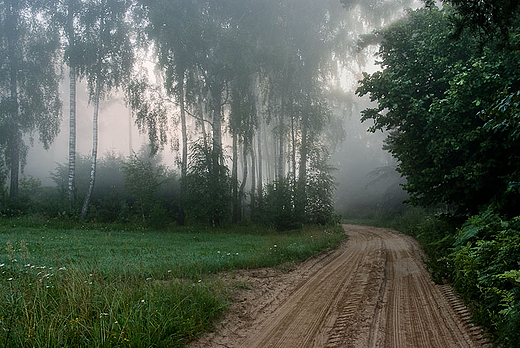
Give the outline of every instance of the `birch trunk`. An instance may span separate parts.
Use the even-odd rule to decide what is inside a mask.
[[[181,174],[181,179],[185,178],[187,171],[187,161],[188,145],[187,128],[186,124],[185,103],[184,78],[184,73],[182,73],[179,82],[179,92],[180,114],[181,122],[182,144],[182,151]]]
[[[205,123],[205,114],[203,102],[201,97],[199,97],[198,100],[198,105],[199,113],[201,121],[201,132],[202,130],[204,148],[206,149],[208,147],[207,136],[206,128]]]
[[[291,109],[291,130],[292,150],[292,170],[293,182],[296,182],[296,145],[295,132],[294,115]]]
[[[239,191],[239,204],[240,208],[239,210],[240,214],[239,217],[239,221],[242,220],[244,206],[245,206],[245,193],[245,187],[247,182],[248,172],[248,163],[247,159],[248,151],[248,145],[246,144],[246,140],[244,139],[244,143],[242,147],[243,175],[243,179],[240,186]]]
[[[233,208],[232,222],[234,223],[238,222],[239,218],[239,213],[238,178],[238,148],[237,150],[238,141],[236,131],[232,137],[232,186]]]
[[[218,87],[213,89],[212,97],[214,106],[213,109],[212,129],[213,131],[213,146],[212,153],[214,157],[214,164],[215,174],[217,173],[218,167],[221,163],[222,157],[222,149],[221,126],[221,89],[222,88]]]
[[[97,161],[98,139],[98,118],[99,110],[100,94],[101,88],[100,77],[98,77],[95,93],[94,100],[93,132],[93,143],[92,156],[90,177],[89,186],[84,201],[80,217],[80,220],[83,220],[86,216],[89,206],[95,182],[96,169]]]
[[[72,209],[74,204],[75,194],[75,173],[76,151],[76,71],[72,56],[69,59],[69,128],[69,157],[68,180],[68,198]],[[75,44],[74,25],[74,10],[73,6],[74,4],[73,0],[70,0],[68,4],[68,19],[67,27],[69,42],[69,48],[73,53]]]
[[[70,83],[69,84],[70,94],[69,105],[70,103],[69,124],[69,157],[68,180],[68,197],[72,206],[75,196],[75,173],[76,151],[76,76],[75,69],[71,63],[69,74]]]
[[[254,143],[254,138],[251,142],[251,180],[250,207],[251,219],[256,213],[256,155],[255,153],[256,151]]]
[[[260,78],[259,74],[255,74],[254,81],[253,89],[255,98],[255,108],[257,123],[258,124],[256,137],[257,139],[257,156],[255,156],[255,152],[253,149],[253,154],[256,158],[253,158],[253,164],[258,163],[257,167],[258,179],[257,196],[255,196],[255,204],[253,204],[253,196],[255,192],[256,179],[254,174],[252,180],[252,208],[261,207],[262,195],[262,150],[262,145],[261,141],[262,137],[263,117],[263,102],[261,93],[260,88]],[[252,209],[252,216],[256,214]],[[255,173],[255,169],[252,167],[253,173]]]
[[[283,179],[285,173],[284,158],[284,131],[283,113],[280,113],[279,118],[279,135],[278,133],[279,139],[279,147],[277,173],[277,180],[279,180]]]
[[[185,105],[185,99],[184,76],[184,71],[180,72],[179,87],[179,94],[180,112],[181,124],[182,148],[181,171],[181,177],[180,194],[182,198],[184,189],[182,184],[187,174],[187,162],[188,142],[186,122]],[[185,214],[184,207],[181,200],[180,208],[177,217],[177,223],[180,227],[185,225]]]
[[[258,204],[256,204],[260,207],[262,206],[263,192],[263,172],[262,168],[263,164],[262,151],[262,133],[263,129],[262,128],[263,123],[261,120],[260,122],[257,133],[258,151],[258,191],[257,189],[258,195]]]

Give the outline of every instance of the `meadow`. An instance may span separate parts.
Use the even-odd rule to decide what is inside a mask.
[[[13,219],[0,219],[0,226],[0,332],[0,344],[9,347],[86,347],[113,347],[117,346],[146,347],[183,347],[203,332],[211,329],[212,325],[226,311],[229,289],[238,284],[225,284],[214,275],[219,272],[264,267],[274,267],[286,263],[305,259],[326,249],[336,247],[343,239],[345,235],[340,226],[331,227],[313,226],[290,232],[279,232],[261,227],[248,226],[214,229],[189,227],[164,230],[121,229],[98,225],[75,225],[58,227],[45,224],[33,224]]]

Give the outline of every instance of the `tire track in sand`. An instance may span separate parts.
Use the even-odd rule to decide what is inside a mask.
[[[421,261],[423,256],[417,242],[409,237],[388,229],[361,226],[345,225],[349,240],[343,251],[297,287],[285,301],[263,317],[257,319],[239,342],[227,342],[226,347],[281,347],[285,348],[298,347],[384,347],[401,348],[424,347],[428,348],[480,347],[489,344],[482,339],[479,328],[469,327],[454,307],[454,301],[447,294],[446,286],[441,287],[432,282]]]

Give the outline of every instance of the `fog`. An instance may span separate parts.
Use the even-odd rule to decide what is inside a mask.
[[[139,131],[133,120],[129,120],[130,112],[125,104],[123,94],[115,92],[107,100],[100,103],[99,132],[98,136],[99,142],[98,154],[102,157],[107,153],[121,154],[125,156],[130,155],[131,151],[137,152],[147,141],[147,136]],[[57,163],[66,164],[68,160],[69,128],[69,119],[68,89],[69,83],[68,74],[64,74],[65,77],[60,87],[60,93],[63,104],[61,125],[59,134],[48,151],[44,149],[37,136],[33,140],[33,146],[29,148],[27,155],[27,163],[23,170],[24,175],[39,179],[43,185],[54,185],[48,173],[55,170]],[[89,101],[86,83],[80,82],[77,89],[76,149],[78,156],[90,156],[92,150],[93,134],[92,122],[94,109]],[[26,143],[30,143],[30,139],[26,138]]]
[[[340,119],[344,132],[344,140],[334,146],[331,163],[336,169],[334,174],[337,187],[335,199],[337,212],[346,216],[363,214],[388,205],[396,206],[406,197],[399,187],[402,180],[395,171],[395,160],[381,148],[386,135],[380,132],[374,134],[366,132],[370,124],[360,122],[361,111],[371,104],[367,99],[357,97],[354,92],[362,71],[376,71],[374,56],[378,46],[369,45],[345,60],[340,83],[344,101],[333,107],[336,119]],[[139,132],[126,106],[121,92],[115,92],[100,104],[98,156],[102,157],[108,153],[121,154],[126,157],[148,143],[148,135]],[[28,151],[26,164],[23,169],[23,175],[37,178],[45,185],[53,185],[49,172],[53,171],[58,163],[66,165],[68,158],[69,125],[68,120],[68,81],[65,77],[61,84],[60,91],[63,103],[61,129],[59,134],[48,151],[44,150],[36,135]],[[76,150],[78,155],[89,156],[92,148],[92,124],[93,106],[89,103],[86,84],[82,80],[77,87],[77,139]],[[351,42],[359,41],[361,36],[371,33],[374,28],[379,28],[402,16],[405,7],[417,7],[419,3],[406,1],[394,12],[386,15],[374,14],[374,18],[381,16],[371,24],[363,21],[357,28],[359,32],[349,34]],[[180,139],[179,126],[175,122],[169,132],[168,144],[164,145],[161,154],[165,165],[179,170],[176,164],[180,155],[179,144]],[[200,125],[194,119],[190,119],[189,143],[200,138]],[[224,148],[227,156],[231,156],[232,137],[226,127],[223,134]],[[286,156],[284,165],[286,173],[290,171],[290,145],[285,145]],[[269,179],[275,176],[276,164],[274,168],[265,167],[265,177]],[[178,119],[179,109],[169,110],[174,120]],[[349,14],[345,9],[345,16],[353,16],[354,11],[362,11],[355,8]],[[271,156],[281,152],[275,146]],[[26,136],[26,143],[31,143],[30,138]],[[239,168],[239,177],[244,175]]]

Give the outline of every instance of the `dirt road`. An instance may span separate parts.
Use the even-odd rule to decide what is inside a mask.
[[[309,261],[286,275],[267,270],[232,275],[233,279],[251,283],[250,295],[244,290],[244,299],[235,306],[234,311],[217,329],[215,333],[205,336],[191,347],[284,347],[374,347],[409,348],[424,347],[438,348],[491,346],[482,336],[481,329],[470,324],[468,311],[447,286],[434,285],[421,261],[423,255],[416,241],[409,237],[388,229],[361,226],[345,225],[345,229],[349,237],[348,242],[339,250]]]

